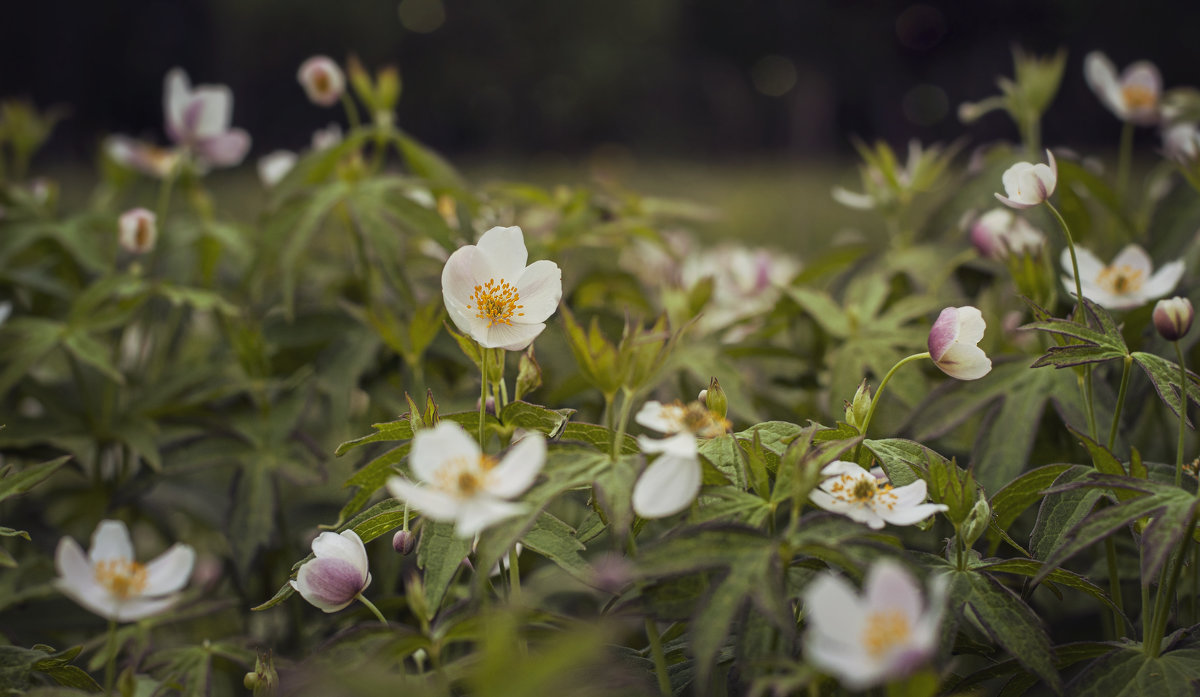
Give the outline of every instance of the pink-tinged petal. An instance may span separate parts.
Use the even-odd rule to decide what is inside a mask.
[[[301,566],[296,579],[289,582],[295,590],[301,594],[304,599],[325,612],[334,612],[347,606],[365,588],[364,579],[357,567],[341,558],[317,557]]]
[[[528,347],[547,326],[543,323],[535,324],[515,324],[511,325],[497,324],[487,328],[485,335],[479,343],[488,348],[501,348],[511,351],[520,351]]]
[[[115,619],[119,622],[132,622],[162,613],[178,602],[179,596],[174,595],[160,598],[133,597],[116,603]]]
[[[477,496],[462,505],[456,518],[456,524],[455,535],[461,538],[472,538],[488,527],[500,521],[518,514],[526,510],[523,506],[487,496]]]
[[[900,564],[889,559],[881,559],[873,564],[868,570],[864,584],[864,594],[867,607],[871,611],[899,610],[908,619],[911,625],[915,625],[922,615],[924,603],[921,589],[911,574]]]
[[[483,234],[476,245],[490,261],[492,267],[498,275],[497,282],[502,278],[513,285],[526,269],[528,253],[523,240],[523,232],[519,226],[510,227],[493,227]]]
[[[688,508],[698,495],[702,481],[702,470],[699,460],[694,456],[689,458],[667,453],[654,460],[641,475],[634,486],[632,498],[634,512],[642,518],[653,519],[671,516]]]
[[[175,592],[183,588],[190,578],[195,560],[195,552],[191,546],[181,543],[177,543],[146,565],[146,583],[143,594],[149,596],[159,596]]]
[[[1056,186],[1057,178],[1058,175],[1057,164],[1054,154],[1048,147],[1045,152],[1047,156],[1049,175],[1050,178],[1047,184],[1049,192],[1052,194]]]
[[[232,116],[233,98],[231,90],[226,85],[202,85],[195,88],[190,95],[191,103],[188,107],[189,111],[195,107],[196,115],[189,120],[189,135],[198,139],[205,139],[218,136],[229,130]]]
[[[1040,204],[1041,203],[1028,203],[1012,199],[1009,198],[998,193],[993,194],[997,200],[1010,207],[1016,209],[1028,209]]]
[[[1082,281],[1086,282],[1090,279],[1094,279],[1105,269],[1105,264],[1086,248],[1076,246],[1076,260],[1079,266],[1079,270]],[[1069,248],[1064,248],[1060,256],[1060,263],[1064,270],[1073,278],[1073,270]]]
[[[179,68],[173,68],[167,74],[164,81],[164,108],[165,130],[172,141],[179,142],[185,137],[185,114],[190,101],[190,83],[185,72]]]
[[[960,380],[975,380],[983,377],[989,373],[992,367],[992,362],[985,352],[977,346],[960,343],[956,343],[948,349],[936,363],[939,368],[948,375]]]
[[[199,140],[195,144],[197,155],[210,165],[217,167],[230,167],[239,165],[245,157],[249,150],[251,142],[249,134],[241,129],[233,129],[226,132]]]
[[[359,571],[360,581],[365,580],[368,574],[368,559],[364,544],[353,530],[346,530],[340,533],[323,532],[315,538],[311,545],[314,555],[319,559],[338,559],[354,567]]]
[[[420,486],[399,477],[391,477],[386,484],[388,491],[393,497],[405,502],[428,518],[440,522],[449,522],[455,520],[463,504],[457,499],[446,493],[428,486]]]
[[[103,520],[93,534],[89,555],[91,561],[93,565],[99,561],[116,559],[134,561],[134,552],[129,532],[124,522],[116,520]]]
[[[298,71],[297,78],[311,102],[321,106],[332,106],[338,102],[345,90],[345,77],[343,72],[336,62],[326,56],[318,55],[304,61]]]
[[[1158,69],[1152,62],[1141,60],[1130,65],[1122,72],[1121,81],[1121,86],[1139,86],[1147,89],[1157,96],[1162,90],[1162,78]]]
[[[883,520],[892,525],[905,526],[915,524],[924,520],[937,513],[948,510],[947,505],[927,503],[904,509],[899,509],[891,511],[885,510],[877,511]]]
[[[408,460],[409,468],[418,479],[424,482],[432,482],[446,463],[463,460],[474,463],[480,458],[481,452],[477,443],[460,424],[446,420],[432,428],[418,430],[412,441],[412,447]]]
[[[546,440],[539,432],[522,438],[516,445],[512,446],[503,458],[488,474],[486,488],[488,493],[501,499],[512,499],[523,493],[531,486],[543,467],[546,456]]]
[[[955,343],[959,339],[960,325],[958,308],[948,307],[943,309],[932,326],[928,336],[927,347],[932,358],[935,362],[940,361],[945,354]]]
[[[1166,295],[1174,290],[1183,276],[1185,269],[1185,262],[1181,260],[1175,260],[1164,265],[1150,277],[1143,287],[1140,294],[1145,300],[1156,299]]]
[[[525,268],[516,282],[524,315],[520,320],[525,323],[535,323],[544,321],[555,312],[562,297],[562,271],[554,262],[547,260],[539,260]]]
[[[1148,253],[1140,246],[1136,244],[1131,244],[1123,248],[1112,261],[1111,266],[1116,267],[1126,266],[1135,271],[1140,271],[1146,278],[1151,274],[1153,267],[1153,263]]]

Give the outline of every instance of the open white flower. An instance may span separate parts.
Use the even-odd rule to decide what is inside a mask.
[[[919,479],[905,486],[894,488],[889,484],[880,468],[868,471],[855,463],[838,460],[824,467],[821,474],[827,478],[810,495],[810,500],[820,508],[847,516],[874,529],[882,529],[885,523],[895,525],[913,525],[938,512],[947,510],[947,505],[926,503],[927,488],[924,480]]]
[[[1081,289],[1086,298],[1108,309],[1117,310],[1139,307],[1152,300],[1160,298],[1173,291],[1181,278],[1185,269],[1184,260],[1170,261],[1157,271],[1153,272],[1153,263],[1146,251],[1136,244],[1130,244],[1120,251],[1107,267],[1095,255],[1085,248],[1076,247]],[[1061,260],[1064,269],[1068,275],[1062,278],[1070,296],[1076,295],[1069,252],[1064,249]]]
[[[313,558],[300,567],[295,580],[290,580],[289,584],[308,602],[327,613],[335,612],[346,607],[368,587],[372,579],[368,566],[368,557],[362,540],[352,529],[339,533],[323,532],[312,541]]]
[[[546,454],[545,438],[539,433],[530,434],[511,447],[501,460],[483,454],[474,439],[459,425],[451,421],[442,421],[437,427],[418,431],[413,438],[408,466],[422,485],[398,476],[389,478],[387,485],[389,492],[433,520],[456,523],[456,534],[464,538],[471,537],[498,521],[521,512],[523,508],[512,500],[528,489],[544,465]]]
[[[297,74],[297,78],[310,101],[320,106],[330,107],[338,102],[345,90],[345,75],[337,63],[327,56],[317,55],[309,58],[302,63]]]
[[[1147,61],[1138,61],[1127,67],[1118,78],[1114,64],[1102,52],[1094,51],[1085,56],[1084,71],[1087,83],[1109,110],[1122,120],[1139,125],[1152,125],[1158,123],[1160,116],[1160,100],[1162,89],[1161,75],[1155,65]]]
[[[1011,254],[1017,256],[1038,254],[1044,247],[1046,242],[1045,235],[1007,208],[994,208],[981,216],[972,223],[969,233],[972,244],[987,258],[999,260],[1005,259]]]
[[[484,233],[477,244],[461,247],[452,254],[442,270],[442,290],[447,311],[457,328],[486,348],[502,348],[515,351],[525,349],[545,328],[545,321],[555,310],[562,296],[561,270],[554,262],[542,259],[526,266],[527,254],[521,227],[493,227]]]
[[[823,573],[804,590],[804,600],[808,627],[805,637],[805,657],[814,666],[833,675],[849,690],[861,690],[902,678],[929,660],[936,651],[941,620],[945,605],[945,582],[934,582],[928,605],[923,602],[921,589],[916,580],[897,562],[884,559],[874,563],[867,572],[862,595],[844,578],[831,572]]]
[[[931,328],[927,342],[930,357],[943,372],[959,380],[973,380],[981,378],[990,372],[992,364],[985,352],[976,345],[984,336],[986,325],[978,308],[970,306],[944,308]]]
[[[105,618],[119,622],[131,622],[163,612],[178,600],[178,593],[186,584],[191,574],[195,559],[194,549],[186,544],[178,543],[147,564],[136,563],[131,539],[126,524],[116,520],[103,520],[94,532],[89,551],[86,555],[78,543],[67,537],[62,538],[57,546],[55,563],[58,574],[55,585],[59,590],[87,609]]]
[[[128,210],[120,216],[118,223],[118,241],[121,247],[133,254],[143,254],[152,250],[155,245],[157,235],[156,214],[148,209],[140,207]]]
[[[174,68],[166,75],[164,89],[165,128],[171,140],[193,152],[199,164],[206,166],[235,166],[241,163],[250,148],[250,136],[246,131],[230,127],[234,97],[226,85],[200,85],[193,89],[187,75],[182,69]]]
[[[1005,189],[1005,195],[995,194],[996,198],[1009,207],[1020,209],[1034,207],[1046,201],[1054,192],[1057,180],[1057,165],[1053,153],[1046,149],[1049,164],[1022,162],[1018,162],[1007,169],[1002,176],[1002,182]]]

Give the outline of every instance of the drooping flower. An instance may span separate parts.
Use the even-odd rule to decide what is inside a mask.
[[[650,519],[667,517],[683,511],[694,501],[700,490],[702,481],[702,470],[697,447],[697,438],[710,438],[724,435],[728,429],[728,421],[710,411],[704,403],[697,401],[687,405],[681,403],[665,404],[655,401],[647,401],[634,418],[639,425],[667,434],[668,438],[654,439],[643,435],[638,438],[639,446],[645,454],[658,454],[638,479],[633,490],[633,509],[640,517]]]
[[[145,254],[154,248],[157,235],[156,214],[148,209],[139,207],[127,211],[120,216],[118,223],[118,241],[121,247],[133,254]]]
[[[545,462],[546,446],[544,437],[539,433],[531,433],[511,447],[501,460],[483,454],[474,439],[457,423],[443,420],[437,427],[418,431],[412,441],[408,465],[420,484],[398,476],[392,477],[386,482],[389,492],[433,520],[456,523],[456,534],[464,538],[471,537],[500,520],[520,513],[524,508],[512,501],[530,487]]]
[[[826,478],[810,495],[810,500],[820,508],[847,516],[874,529],[882,529],[885,523],[895,525],[913,525],[940,511],[948,510],[946,505],[926,503],[927,489],[925,481],[920,479],[901,487],[893,488],[879,467],[869,472],[855,463],[837,460],[826,466],[821,472]]]
[[[186,584],[191,574],[195,559],[195,551],[189,545],[178,543],[146,565],[135,561],[132,543],[126,524],[116,520],[103,520],[94,532],[89,550],[86,555],[78,543],[68,537],[62,538],[57,546],[55,563],[59,575],[54,584],[59,590],[87,609],[105,618],[119,622],[130,622],[164,612],[178,600],[178,593]]]
[[[297,78],[310,101],[317,105],[327,107],[332,106],[340,100],[345,89],[345,75],[337,63],[327,56],[317,55],[309,58],[303,62],[298,71]]]
[[[1118,78],[1115,66],[1104,54],[1094,50],[1085,57],[1084,70],[1087,83],[1109,110],[1122,120],[1139,125],[1152,125],[1158,123],[1161,111],[1160,100],[1162,89],[1161,75],[1155,65],[1147,61],[1138,61],[1127,67]]]
[[[1018,162],[1007,169],[1002,176],[1002,182],[1005,189],[1005,195],[995,194],[996,198],[1009,207],[1020,209],[1033,207],[1046,201],[1054,192],[1057,180],[1057,164],[1052,152],[1046,149],[1049,165],[1041,163]]]
[[[193,89],[186,73],[179,67],[167,72],[164,85],[165,128],[170,140],[191,151],[200,166],[226,167],[239,165],[250,148],[250,136],[245,130],[230,127],[234,97],[226,85],[200,85]]]
[[[1160,335],[1169,341],[1177,341],[1188,333],[1194,319],[1194,310],[1190,301],[1186,298],[1177,296],[1170,299],[1159,300],[1156,304],[1152,315],[1154,324]]]
[[[930,356],[939,369],[952,377],[961,380],[974,380],[984,377],[991,369],[991,361],[983,350],[978,347],[978,343],[983,337],[986,325],[979,310],[971,306],[944,308],[931,328],[927,343]]]
[[[941,620],[945,605],[945,584],[943,578],[933,584],[927,604],[923,602],[921,589],[917,581],[897,562],[882,558],[868,569],[861,596],[842,576],[829,572],[823,573],[804,590],[807,627],[804,643],[806,659],[816,667],[833,675],[849,690],[861,690],[903,678],[929,660],[936,651]]]
[[[562,294],[561,270],[553,261],[540,260],[526,266],[527,254],[521,227],[493,227],[484,233],[477,244],[464,246],[454,252],[443,267],[442,290],[447,311],[457,328],[486,348],[502,348],[515,351],[525,349],[545,328],[545,321],[555,311]]]
[[[325,612],[330,613],[343,609],[356,599],[369,585],[372,579],[368,566],[368,558],[362,539],[352,530],[346,530],[340,533],[323,532],[312,541],[313,558],[301,566],[297,573],[297,578],[288,582],[306,601]]]
[[[1106,266],[1089,250],[1076,246],[1076,252],[1079,269],[1081,290],[1086,298],[1108,309],[1115,310],[1135,308],[1169,293],[1176,287],[1186,267],[1183,260],[1170,261],[1157,271],[1153,272],[1153,263],[1146,251],[1138,245],[1130,244],[1120,251],[1110,264]],[[1075,295],[1074,279],[1068,251],[1064,250],[1061,259],[1063,267],[1068,275],[1062,278],[1069,294]]]
[[[257,167],[260,180],[267,188],[275,187],[292,169],[298,160],[298,155],[292,151],[284,150],[277,150],[259,159]]]
[[[1007,208],[994,208],[976,219],[970,228],[970,239],[981,254],[990,259],[1004,260],[1011,254],[1017,256],[1038,254],[1044,247],[1046,242],[1045,235]]]

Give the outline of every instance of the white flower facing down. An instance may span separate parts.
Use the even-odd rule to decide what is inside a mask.
[[[500,520],[521,513],[523,507],[511,501],[529,488],[544,465],[546,454],[545,438],[539,433],[531,434],[518,441],[500,460],[483,454],[474,439],[457,423],[443,420],[437,427],[418,431],[413,438],[408,465],[420,484],[398,476],[389,478],[387,486],[391,495],[407,503],[433,521],[456,522],[456,535],[465,538],[471,537]]]
[[[363,542],[353,530],[347,530],[340,533],[323,532],[312,541],[313,558],[300,567],[295,580],[290,580],[289,584],[308,602],[327,613],[335,612],[346,607],[368,587],[372,579],[368,566],[368,558]]]
[[[823,573],[804,590],[804,600],[808,627],[804,639],[806,659],[814,666],[835,676],[849,690],[861,690],[902,678],[929,660],[936,651],[941,620],[945,605],[945,582],[934,582],[928,605],[923,602],[922,591],[917,582],[899,563],[885,559],[874,563],[867,572],[862,595],[845,579],[831,572]]]
[[[1018,162],[1007,169],[1002,175],[1002,183],[1005,189],[1005,196],[996,192],[995,197],[1009,207],[1023,209],[1036,206],[1046,201],[1054,192],[1057,180],[1057,165],[1053,153],[1046,149],[1049,164],[1022,162]]]
[[[143,254],[153,250],[157,236],[156,214],[148,209],[138,207],[127,211],[121,215],[118,221],[118,241],[121,247],[132,254]]]
[[[944,308],[931,328],[927,343],[930,356],[938,368],[950,376],[960,380],[973,380],[981,378],[990,372],[992,364],[986,353],[976,345],[984,336],[986,325],[979,310],[971,306]]]
[[[1089,250],[1076,246],[1082,294],[1088,299],[1107,309],[1118,310],[1135,308],[1162,297],[1174,290],[1186,269],[1183,260],[1170,261],[1157,271],[1153,272],[1153,263],[1146,251],[1136,244],[1130,244],[1120,251],[1110,264],[1106,266]],[[1075,297],[1075,287],[1068,250],[1063,250],[1061,262],[1067,275],[1063,277],[1064,284],[1070,296]]]
[[[90,611],[102,617],[119,622],[131,622],[164,612],[178,600],[178,593],[186,584],[191,574],[195,559],[194,549],[186,544],[177,543],[148,564],[135,562],[132,542],[126,525],[121,521],[103,520],[92,535],[91,546],[86,555],[78,543],[67,537],[62,538],[57,546],[55,563],[59,576],[55,581],[56,588]]]
[[[651,519],[667,517],[683,511],[694,501],[700,490],[702,482],[702,470],[697,448],[697,438],[710,438],[724,435],[729,427],[728,421],[715,415],[701,402],[663,404],[657,401],[647,401],[634,418],[639,425],[667,434],[668,438],[660,439],[639,436],[638,443],[644,453],[658,455],[638,478],[633,491],[633,507],[636,514],[643,518]]]
[[[881,469],[877,468],[869,472],[855,463],[837,460],[823,468],[822,473],[826,478],[810,495],[811,502],[825,510],[841,514],[875,529],[882,529],[885,524],[900,525],[913,525],[938,512],[947,510],[947,505],[926,503],[927,488],[925,481],[920,479],[902,487],[894,488],[888,483]]]
[[[514,351],[523,350],[545,329],[545,322],[557,307],[562,295],[561,270],[554,262],[542,259],[526,266],[527,254],[521,227],[493,227],[484,233],[477,244],[462,247],[451,254],[442,271],[442,290],[447,311],[457,328],[486,348],[501,348]]]
[[[1017,256],[1038,254],[1045,246],[1046,240],[1045,235],[1007,208],[994,208],[981,216],[971,225],[969,233],[971,241],[981,254],[990,259],[1004,260],[1011,254]]]
[[[233,95],[226,85],[200,85],[193,89],[186,73],[180,68],[170,70],[165,79],[164,94],[165,128],[170,139],[179,145],[192,151],[200,166],[226,167],[239,165],[250,148],[250,135],[244,130],[230,127],[233,105]]]
[[[1162,77],[1155,65],[1147,61],[1138,61],[1127,67],[1118,78],[1114,64],[1101,52],[1094,51],[1085,56],[1084,71],[1087,83],[1109,110],[1122,120],[1139,125],[1152,125],[1158,123],[1160,116],[1160,99],[1162,88]]]

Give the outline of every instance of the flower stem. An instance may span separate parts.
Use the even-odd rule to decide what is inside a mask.
[[[1151,627],[1151,633],[1147,642],[1144,646],[1147,656],[1158,658],[1161,652],[1162,642],[1165,637],[1171,606],[1181,569],[1184,554],[1182,548],[1172,554],[1170,562],[1170,569],[1164,568],[1160,577],[1161,582],[1158,589]],[[1191,520],[1186,527],[1185,541],[1191,537],[1193,526]]]
[[[1122,377],[1107,443],[1107,447],[1110,451],[1113,449],[1118,428],[1120,418],[1125,400],[1130,374],[1130,369],[1132,361],[1132,356],[1127,354],[1124,358]]]
[[[653,619],[648,616],[645,620],[645,629],[652,657],[654,662],[659,690],[661,695],[668,697],[672,695],[666,660],[658,630]]]
[[[1077,321],[1086,322],[1086,312],[1075,245],[1068,225],[1063,217],[1050,201],[1046,199],[1045,204],[1056,218],[1064,232],[1072,265],[1072,271],[1076,293],[1077,306],[1076,313]],[[1093,400],[1092,375],[1092,366],[1089,364],[1084,366],[1084,375],[1082,379],[1082,384],[1084,396],[1084,404],[1089,426],[1089,436],[1096,441],[1097,433]]]
[[[1121,638],[1124,625],[1122,618],[1124,609],[1115,543],[1113,536],[1105,538],[1105,548],[1110,590],[1110,597],[1114,603],[1113,614],[1113,640]]]
[[[621,396],[622,400],[617,420],[617,428],[615,432],[612,449],[612,459],[615,461],[619,459],[627,430],[629,414],[632,406],[633,393],[627,389],[623,389]]]
[[[1181,402],[1179,411],[1180,415],[1175,477],[1175,486],[1179,488],[1182,484],[1182,475],[1187,417],[1188,395],[1186,390],[1188,383],[1184,355],[1178,339],[1174,343],[1180,370],[1180,388]]]
[[[342,104],[345,110],[350,130],[355,130],[359,128],[360,120],[357,108],[354,103],[348,92],[343,92],[341,99]]]
[[[105,649],[108,654],[108,658],[105,669],[105,685],[104,694],[112,696],[115,677],[115,666],[118,652],[116,632],[117,634],[117,623],[115,619],[110,619],[108,624],[107,641],[106,639]]]
[[[388,623],[378,608],[364,596],[360,593],[355,596],[363,604],[380,620],[380,622],[386,626]]]
[[[870,424],[879,402],[884,389],[892,377],[900,367],[908,363],[921,359],[930,358],[930,352],[921,352],[904,358],[897,362],[884,377],[880,383],[872,400],[866,417],[860,429],[861,433],[865,439]],[[854,452],[854,460],[857,461],[862,445],[861,440]]]
[[[481,391],[479,411],[478,434],[478,439],[481,451],[485,451],[485,427],[486,405],[488,390],[488,349],[481,348]]]
[[[518,561],[518,555],[515,545],[508,551],[510,590],[509,604],[519,604],[521,597],[521,590],[520,573]]]

